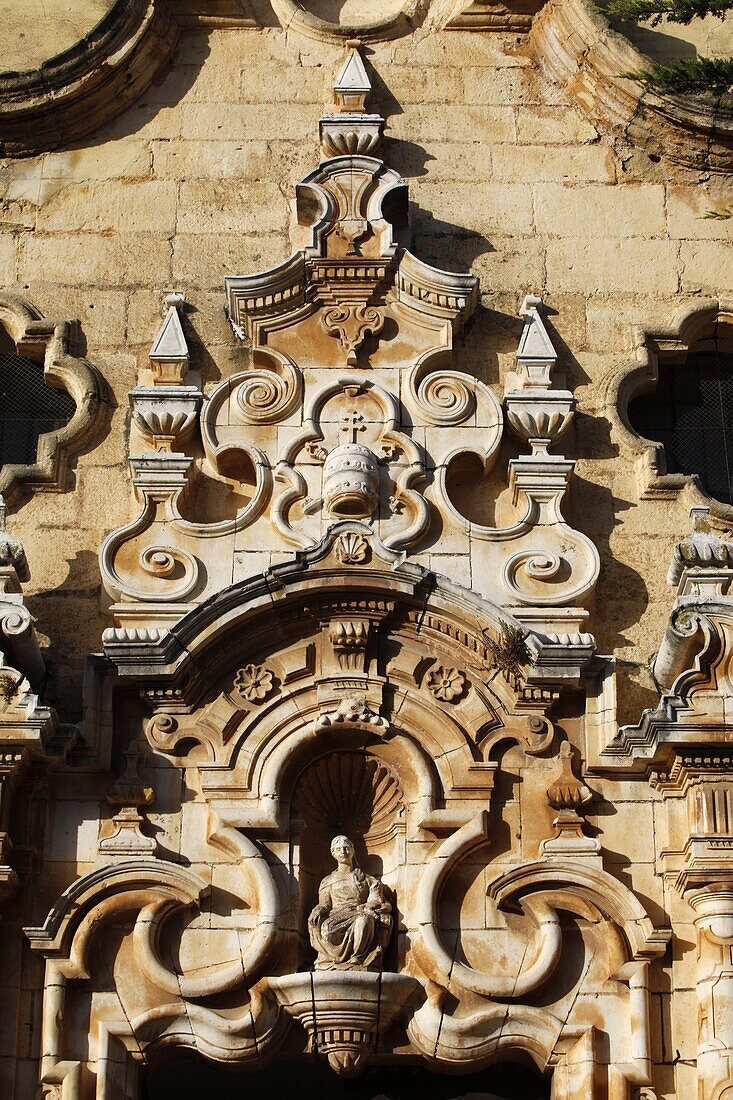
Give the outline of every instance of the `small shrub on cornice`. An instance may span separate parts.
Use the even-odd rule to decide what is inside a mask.
[[[514,627],[502,621],[501,626],[501,636],[498,640],[487,638],[487,647],[496,666],[504,674],[507,679],[516,681],[520,675],[522,666],[532,658],[526,643],[527,633],[521,627]]]

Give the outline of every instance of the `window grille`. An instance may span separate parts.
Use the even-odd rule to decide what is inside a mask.
[[[698,474],[711,496],[724,503],[733,504],[733,344],[721,342],[714,336],[693,346],[683,364],[659,362],[659,381],[654,392],[630,401],[628,413],[631,425],[639,434],[664,446],[668,473]]]
[[[9,463],[31,464],[36,461],[39,436],[65,426],[74,414],[77,405],[66,391],[54,389],[46,384],[42,364],[21,355],[0,353],[0,466]]]

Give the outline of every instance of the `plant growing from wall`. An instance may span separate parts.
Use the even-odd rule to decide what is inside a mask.
[[[526,643],[527,634],[522,628],[501,622],[501,637],[497,640],[487,637],[487,646],[496,667],[503,673],[507,680],[516,682],[519,678],[522,666],[532,658]]]
[[[621,74],[630,78],[643,80],[661,92],[689,94],[710,93],[721,95],[733,86],[733,58],[717,58],[697,57],[690,59],[681,59],[667,63],[653,62],[645,69]],[[608,14],[625,22],[637,23],[649,20],[652,26],[657,26],[665,19],[672,23],[687,25],[694,19],[712,15],[722,19],[729,10],[733,9],[733,0],[612,0],[606,9]]]

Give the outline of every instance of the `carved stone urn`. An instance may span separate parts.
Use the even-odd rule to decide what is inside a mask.
[[[376,457],[368,447],[353,442],[337,446],[325,459],[323,477],[323,496],[326,509],[330,515],[344,518],[369,519],[373,514],[379,501],[379,471]]]
[[[374,1051],[392,1024],[416,1008],[424,996],[421,983],[409,975],[363,971],[318,971],[311,973],[299,973],[269,979],[269,984],[279,1003],[289,1015],[303,1024],[307,1032],[311,1051],[325,1054],[332,1069],[343,1078],[355,1077],[363,1070],[369,1053]]]

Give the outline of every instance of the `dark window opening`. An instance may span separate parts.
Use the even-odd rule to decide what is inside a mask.
[[[63,427],[71,420],[76,408],[75,402],[66,391],[52,388],[45,382],[42,364],[13,352],[6,352],[6,339],[0,342],[0,466],[8,463],[31,464],[36,461],[39,436]]]
[[[698,474],[711,496],[724,503],[733,504],[733,345],[714,336],[694,345],[683,363],[659,363],[659,382],[654,392],[634,399],[629,405],[629,420],[634,430],[646,438],[663,444],[666,457],[667,473]]]
[[[263,1070],[226,1069],[197,1055],[184,1055],[179,1060],[143,1071],[143,1100],[198,1100],[202,1097],[215,1097],[219,1100],[240,1100],[244,1097],[268,1096],[274,1098],[296,1096],[300,1100],[549,1100],[551,1082],[540,1078],[531,1068],[511,1062],[503,1062],[478,1072],[459,1076],[436,1074],[420,1066],[384,1065],[367,1067],[361,1075],[352,1080],[339,1078],[322,1059],[276,1063]]]

